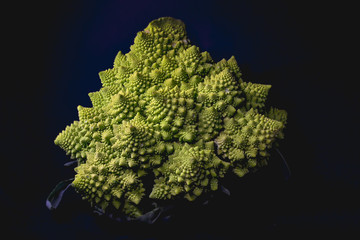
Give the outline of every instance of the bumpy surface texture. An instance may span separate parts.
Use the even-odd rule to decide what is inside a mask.
[[[286,123],[287,115],[285,111],[274,108],[265,108],[265,102],[271,86],[242,81],[241,72],[234,57],[215,63],[208,52],[201,52],[197,46],[192,45],[187,37],[184,22],[168,17],[153,20],[143,31],[138,33],[128,53],[119,52],[116,57],[113,68],[98,73],[103,87],[99,91],[88,93],[93,107],[78,107],[79,120],[75,121],[57,136],[55,143],[66,151],[70,156],[78,161],[75,178],[72,185],[79,193],[93,205],[100,207],[106,211],[117,211],[131,217],[140,216],[143,212],[142,203],[144,199],[165,200],[183,198],[192,201],[203,194],[217,190],[221,179],[230,174],[235,174],[241,177],[254,169],[266,165],[270,155],[269,151],[277,139],[283,138],[283,130]]]

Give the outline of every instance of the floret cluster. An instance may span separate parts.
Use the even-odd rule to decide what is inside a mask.
[[[270,156],[269,151],[277,140],[282,138],[287,116],[286,112],[272,107],[266,109],[265,102],[271,86],[243,81],[239,67],[234,57],[214,63],[209,53],[191,44],[182,21],[168,17],[164,17],[153,21],[142,31],[138,33],[128,53],[124,54],[120,51],[116,56],[113,68],[98,73],[103,87],[99,91],[88,93],[93,107],[78,106],[79,120],[66,127],[55,139],[55,143],[66,151],[70,156],[78,161],[75,178],[72,185],[80,194],[92,204],[107,210],[118,211],[130,217],[143,215],[142,200],[146,198],[159,200],[184,198],[191,201],[206,193],[218,190],[220,180],[230,174],[237,174],[240,178],[250,171],[267,164]]]

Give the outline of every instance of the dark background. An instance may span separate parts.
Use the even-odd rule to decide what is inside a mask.
[[[358,56],[353,55],[356,30],[354,6],[332,1],[210,1],[135,1],[77,1],[19,1],[2,6],[2,53],[3,58],[1,106],[1,166],[0,170],[1,232],[28,239],[150,239],[181,237],[185,239],[239,239],[246,234],[284,234],[289,238],[303,234],[307,236],[314,231],[320,235],[331,233],[351,234],[360,226],[359,187],[360,182],[359,141],[359,119],[358,74],[350,74],[350,70],[356,70]],[[56,135],[77,118],[77,105],[91,106],[87,94],[100,88],[98,72],[112,67],[114,57],[118,51],[127,52],[137,32],[143,30],[150,21],[163,16],[171,16],[183,20],[192,43],[209,52],[215,61],[235,56],[243,73],[244,81],[272,84],[268,103],[287,110],[289,115],[286,137],[280,148],[288,162],[292,174],[288,181],[282,177],[281,161],[275,161],[258,173],[237,181],[231,199],[224,197],[207,208],[201,208],[192,215],[186,213],[175,221],[152,226],[114,223],[93,215],[77,195],[70,191],[57,211],[52,213],[45,207],[45,198],[57,183],[74,175],[72,169],[63,167],[68,158],[62,150],[52,143]]]

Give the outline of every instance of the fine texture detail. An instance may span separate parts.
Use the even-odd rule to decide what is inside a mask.
[[[267,164],[270,156],[269,151],[277,140],[284,137],[283,130],[287,120],[287,112],[276,108],[266,108],[265,103],[271,86],[243,81],[239,67],[234,57],[215,63],[209,53],[191,44],[182,21],[168,17],[164,17],[153,21],[142,31],[137,34],[129,52],[124,54],[120,51],[115,58],[113,68],[98,73],[103,87],[97,92],[88,93],[93,107],[78,106],[79,120],[66,127],[55,139],[55,144],[65,150],[78,164],[72,186],[93,205],[107,211],[117,211],[131,217],[141,216],[144,212],[143,199],[164,200],[172,200],[182,198],[192,201],[202,195],[219,189],[221,180],[229,174],[234,174],[241,177],[255,169]]]

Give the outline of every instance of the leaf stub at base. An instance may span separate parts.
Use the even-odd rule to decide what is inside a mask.
[[[71,178],[71,179],[64,180],[58,183],[48,196],[46,200],[46,207],[50,210],[55,210],[59,205],[65,192],[69,187],[74,179],[75,178]]]

